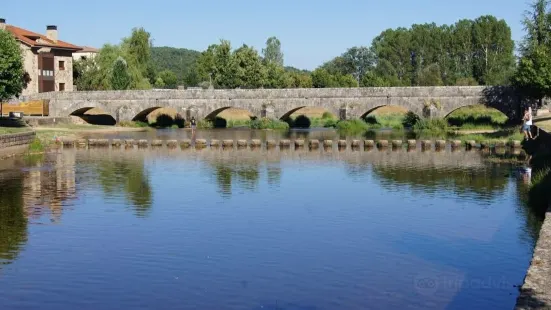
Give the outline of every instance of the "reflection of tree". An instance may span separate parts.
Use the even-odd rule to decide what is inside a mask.
[[[230,197],[235,185],[245,190],[252,191],[256,188],[261,176],[258,163],[238,163],[218,162],[213,165],[213,168],[220,193],[225,197]]]
[[[133,206],[138,217],[145,217],[151,208],[152,202],[152,190],[150,185],[148,176],[144,169],[143,164],[131,161],[101,161],[98,166],[99,181],[106,196],[110,197],[122,192],[125,193],[126,198]]]
[[[6,174],[7,178],[0,178],[0,265],[9,263],[15,259],[21,247],[27,240],[27,221],[23,206],[23,179],[22,175],[18,175]]]
[[[373,173],[380,178],[383,186],[407,185],[414,190],[432,191],[441,190],[447,190],[452,191],[460,195],[470,195],[475,194],[480,199],[487,201],[493,198],[499,193],[504,191],[508,183],[508,179],[504,177],[504,171],[499,169],[495,166],[488,168],[443,169],[439,169],[430,167],[425,168],[407,167],[389,167],[373,166]]]
[[[280,167],[272,166],[268,166],[267,169],[267,181],[269,185],[273,186],[277,186],[280,184],[281,180],[281,176],[282,172]]]
[[[526,231],[529,235],[529,238],[526,238],[526,235],[522,235],[519,237],[534,246],[538,239],[541,228],[545,215],[540,212],[529,203],[529,188],[525,183],[524,185],[520,179],[518,179],[515,185],[518,201],[518,208],[517,212],[519,212],[525,220]]]

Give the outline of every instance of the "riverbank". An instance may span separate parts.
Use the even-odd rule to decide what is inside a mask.
[[[551,309],[551,205],[546,213],[546,216],[540,232],[538,241],[534,250],[534,254],[523,285],[520,291],[520,295],[517,301],[516,310],[523,310],[546,309]]]
[[[544,220],[534,252],[533,257],[518,298],[516,309],[521,310],[544,309],[551,309],[551,191],[551,152],[548,145],[544,145],[543,149],[540,153],[534,155],[532,162],[532,183],[529,192],[529,205],[539,214],[543,214]],[[549,138],[548,132],[540,132],[544,144]],[[535,124],[542,129],[545,124],[540,121]]]

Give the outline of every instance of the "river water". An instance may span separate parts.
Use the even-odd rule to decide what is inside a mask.
[[[161,148],[142,150],[57,150],[40,157],[21,157],[0,161],[0,309],[407,309],[512,309],[530,261],[541,222],[530,210],[525,198],[527,186],[514,165],[487,163],[478,152],[428,152],[400,150],[344,151],[203,149],[199,151]],[[156,133],[156,137],[175,135],[168,131]]]

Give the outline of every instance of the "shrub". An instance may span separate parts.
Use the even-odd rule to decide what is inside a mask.
[[[199,120],[197,123],[197,128],[200,129],[210,129],[214,128],[214,125],[212,121],[208,120]]]
[[[347,133],[357,133],[366,131],[369,127],[367,123],[360,119],[351,119],[353,120],[349,120],[339,121],[336,125],[337,130]]]
[[[414,127],[413,125],[413,130],[417,132],[422,132],[441,133],[446,132],[450,129],[449,128],[447,121],[443,119],[435,118],[437,119],[421,119],[415,123]]]
[[[334,119],[334,117],[332,113],[328,112],[324,112],[322,115],[322,119]]]
[[[309,118],[304,115],[299,115],[298,118],[297,116],[293,122],[293,127],[298,128],[310,128],[311,124],[311,122]]]
[[[289,124],[287,122],[283,122],[283,121],[266,118],[262,118],[260,119],[256,119],[251,121],[250,124],[250,128],[253,129],[271,129],[282,130],[287,129],[289,128]]]
[[[412,112],[407,112],[404,117],[402,121],[402,123],[403,127],[407,128],[411,128],[415,126],[415,125],[420,119],[420,117],[416,114]]]

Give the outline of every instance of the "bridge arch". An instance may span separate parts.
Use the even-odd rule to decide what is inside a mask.
[[[95,125],[107,125],[112,126],[117,123],[116,119],[111,115],[107,113],[100,108],[92,106],[93,107],[82,107],[75,110],[68,115],[72,117],[77,117],[85,123]]]
[[[329,123],[333,124],[340,118],[334,112],[324,107],[316,106],[304,106],[300,106],[292,109],[284,113],[279,119],[288,123],[290,127],[299,128],[324,127]]]
[[[446,119],[451,126],[460,126],[466,123],[477,125],[486,125],[494,127],[502,126],[511,121],[510,116],[505,113],[501,110],[491,106],[492,105],[478,104],[473,104],[459,107],[447,112],[447,114],[442,118]]]
[[[135,115],[132,121],[139,122],[144,122],[156,127],[170,127],[176,125],[179,127],[183,127],[185,122],[184,117],[173,108],[169,108],[165,107],[156,106],[154,107],[147,108],[135,114]]]

